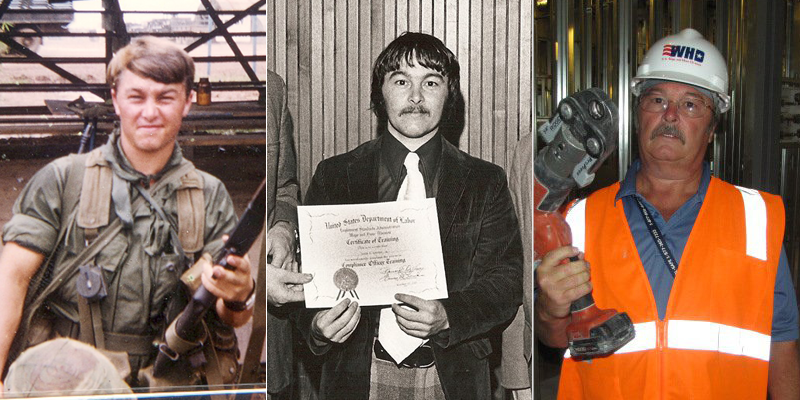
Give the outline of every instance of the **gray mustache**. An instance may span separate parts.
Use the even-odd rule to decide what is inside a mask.
[[[673,125],[661,125],[655,129],[651,134],[650,140],[652,140],[661,135],[677,137],[684,145],[685,143],[685,135],[680,129]]]

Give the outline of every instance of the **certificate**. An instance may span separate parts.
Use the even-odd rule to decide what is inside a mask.
[[[393,298],[396,293],[410,294],[429,300],[447,298],[447,290],[435,199],[348,205],[298,206],[300,246],[303,272],[313,274],[313,280],[304,286],[306,308],[332,307],[347,297],[363,306],[392,304],[398,302]]]

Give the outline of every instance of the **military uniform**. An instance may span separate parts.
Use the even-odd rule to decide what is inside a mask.
[[[146,176],[134,170],[120,149],[118,132],[114,132],[107,143],[98,150],[114,174],[109,217],[109,223],[123,215],[124,224],[121,232],[94,257],[94,263],[101,268],[107,286],[108,296],[99,303],[107,350],[128,352],[131,357],[131,374],[134,378],[140,368],[152,363],[156,350],[153,342],[159,338],[168,324],[167,315],[169,301],[179,293],[179,277],[190,264],[181,258],[175,235],[170,235],[170,223],[159,216],[154,208],[147,202],[131,213],[131,204],[141,195],[135,184],[148,189],[151,182],[156,182],[168,171],[188,162],[177,145],[162,172],[154,176]],[[73,207],[63,204],[70,169],[85,162],[87,155],[71,155],[54,161],[35,174],[19,196],[13,208],[13,216],[3,229],[3,241],[13,242],[47,256],[58,246],[53,258],[53,274],[76,257],[87,244],[86,230],[77,227],[76,221],[62,218],[73,212]],[[222,247],[221,235],[232,231],[237,220],[231,198],[221,181],[205,172],[197,171],[205,205],[202,243],[195,254],[206,252],[213,254]],[[79,328],[78,295],[74,275],[47,298],[43,306],[44,316],[53,318],[52,327],[59,336],[77,337]],[[150,195],[169,218],[176,222],[178,211],[177,193],[182,180],[176,180]],[[68,229],[60,242],[56,244],[61,229]],[[189,259],[194,254],[186,253]]]
[[[11,368],[4,382],[5,397],[31,397],[51,395],[61,395],[65,393],[73,395],[129,394],[133,392],[122,379],[120,374],[128,371],[119,371],[116,365],[102,353],[94,348],[85,344],[71,339],[59,338],[32,347],[23,352]]]

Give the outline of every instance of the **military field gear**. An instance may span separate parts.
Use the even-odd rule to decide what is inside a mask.
[[[49,282],[67,282],[73,277],[76,281],[81,280],[74,274],[78,269],[110,244],[121,231],[123,223],[121,218],[112,222],[98,237],[95,230],[87,235],[92,236],[92,243],[85,239],[86,245],[80,253],[68,263],[62,264],[56,273],[51,268],[55,250],[44,264],[47,268],[39,272],[32,282],[37,282],[30,288],[36,288],[36,292],[29,289],[26,298],[22,320],[18,332],[25,332],[45,300],[61,286],[57,284],[49,284],[44,281],[46,275]],[[99,306],[90,307],[80,295],[76,296],[82,329],[79,337],[83,341],[106,349]],[[85,170],[80,167],[83,165],[90,166],[94,152],[88,155],[86,164],[82,164],[77,158],[67,178],[68,184],[64,203],[76,206],[74,197],[77,192],[73,186]],[[146,354],[151,350],[148,345],[152,340],[131,336],[124,339],[118,346],[112,345],[113,350],[130,352],[135,349],[135,353]],[[15,341],[28,339],[27,344],[15,343],[8,359],[7,363],[13,361],[15,355],[24,348],[39,343],[31,339],[43,340],[51,338],[53,331],[49,330],[32,335],[16,335]],[[155,192],[175,178],[195,168],[189,162],[170,170],[153,188]],[[132,207],[138,211],[144,202],[144,198],[138,198]],[[67,221],[70,228],[75,216],[74,209]],[[60,335],[73,336],[73,327],[67,332],[59,332]],[[47,329],[40,324],[37,329]],[[88,182],[84,174],[84,183]],[[81,190],[82,197],[85,192]]]
[[[203,334],[201,339],[193,343],[188,342],[178,343],[174,341],[170,342],[170,346],[186,352],[175,358],[175,362],[165,375],[156,377],[153,373],[153,365],[149,365],[138,372],[138,379],[153,392],[160,392],[178,386],[194,386],[202,384],[204,378],[207,385],[216,389],[231,389],[240,372],[238,343],[234,330],[217,319],[213,313],[208,313],[206,319],[202,323]],[[180,340],[178,336],[168,331],[165,337]],[[211,400],[222,400],[227,397],[220,395],[212,395]],[[161,343],[159,347],[164,348],[165,343]]]
[[[252,309],[255,304],[256,292],[255,294],[256,287],[256,283],[253,279],[253,287],[248,295],[247,299],[244,301],[227,301],[227,300],[223,302],[224,306],[228,309],[235,312],[240,312]]]
[[[159,379],[170,375],[175,370],[183,370],[180,365],[187,364],[195,367],[199,365],[210,367],[205,369],[207,381],[211,385],[222,385],[226,383],[233,383],[238,375],[238,360],[230,350],[238,350],[234,334],[230,339],[223,336],[220,329],[207,330],[205,315],[217,302],[218,298],[202,285],[198,285],[183,310],[167,329],[165,343],[159,344],[159,352],[152,367],[152,376]],[[234,255],[243,257],[263,230],[265,222],[266,189],[264,180],[246,208],[236,227],[226,239],[222,249],[213,256],[204,255],[202,260],[208,268],[208,258],[214,259],[213,263],[229,270],[235,270],[236,266],[228,264],[228,256]],[[243,309],[233,311],[244,311],[249,309],[248,303],[254,302],[255,280],[251,292],[248,296],[253,298],[246,302]],[[232,340],[233,347],[229,348],[223,344]],[[230,304],[226,303],[225,307],[232,309]]]
[[[120,375],[127,372],[121,371],[102,353],[94,348],[83,343],[68,338],[59,338],[28,348],[12,365],[6,378],[4,388],[6,395],[26,397],[32,396],[85,395],[118,394],[128,394],[133,392]]]
[[[101,235],[119,221],[119,233],[114,235],[97,250],[93,263],[102,269],[109,295],[99,304],[106,349],[125,351],[131,356],[132,376],[136,377],[139,369],[151,363],[157,349],[154,344],[183,305],[179,278],[188,264],[177,249],[184,246],[188,255],[195,246],[182,245],[170,231],[174,229],[170,221],[181,221],[178,198],[185,187],[190,186],[202,192],[204,203],[202,207],[203,222],[191,221],[202,233],[190,232],[189,236],[203,239],[198,251],[216,253],[222,246],[221,236],[234,228],[236,220],[231,199],[221,182],[209,174],[196,170],[195,181],[185,179],[158,185],[168,172],[188,163],[177,146],[162,172],[152,176],[146,176],[136,171],[123,155],[118,142],[119,133],[115,132],[106,144],[98,150],[103,157],[86,169],[87,155],[73,155],[56,160],[38,172],[23,190],[14,207],[14,215],[4,228],[4,239],[46,255],[52,254],[52,262],[43,264],[29,289],[26,304],[49,285],[86,247],[92,229],[78,226],[75,215],[79,214],[77,205],[84,178],[83,170],[105,163],[113,173],[110,193],[107,225],[98,227],[98,235],[88,247],[96,245]],[[75,285],[76,275],[72,274],[51,290],[33,320],[39,337],[56,335],[78,337],[78,293]],[[162,209],[167,221],[155,211],[137,187],[148,189],[153,201]],[[133,207],[138,202],[146,202],[142,207]],[[99,175],[107,174],[101,165]],[[80,179],[69,178],[79,173]]]
[[[226,239],[222,249],[213,256],[213,263],[229,271],[238,270],[236,265],[229,265],[229,256],[245,257],[254,242],[263,230],[265,219],[266,191],[265,181],[262,181],[235,228]],[[192,342],[202,337],[201,323],[205,315],[217,302],[217,296],[204,285],[199,285],[196,289],[181,313],[170,325],[168,332],[172,332],[183,342]],[[161,346],[154,364],[154,376],[160,376],[166,372],[163,368],[175,361],[178,356],[183,356],[186,351],[177,351],[171,347],[169,335],[167,341],[167,346]],[[243,311],[247,309],[235,310],[229,304],[225,304],[228,310]],[[254,295],[255,281],[248,297]]]

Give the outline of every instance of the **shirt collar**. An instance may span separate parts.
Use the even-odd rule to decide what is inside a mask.
[[[615,198],[615,202],[624,197],[635,195],[637,194],[636,187],[636,177],[641,167],[641,161],[638,159],[633,162],[628,170],[624,179],[621,183],[620,187]],[[702,177],[696,194],[691,197],[688,201],[702,202],[709,187],[711,175],[710,172],[710,167],[708,162],[703,162]]]
[[[393,136],[388,131],[383,134],[383,142],[381,149],[385,161],[385,165],[394,181],[399,182],[403,174],[404,162],[409,150]],[[421,171],[426,182],[430,182],[434,179],[436,170],[438,165],[442,148],[441,133],[436,133],[434,137],[416,150],[422,166]]]
[[[106,144],[105,159],[112,165],[112,169],[121,177],[126,180],[133,182],[142,182],[146,188],[151,180],[156,181],[162,177],[166,172],[180,164],[183,158],[180,146],[176,143],[171,156],[167,163],[162,170],[153,175],[147,176],[136,170],[134,168],[123,152],[120,141],[121,132],[115,129],[110,136]]]

